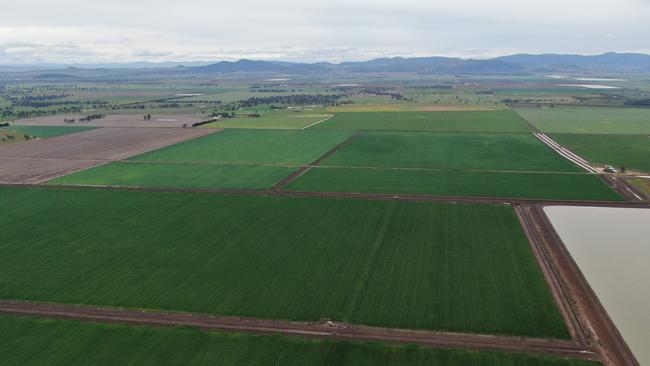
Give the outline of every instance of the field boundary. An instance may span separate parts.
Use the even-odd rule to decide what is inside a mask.
[[[599,356],[573,341],[540,338],[515,337],[492,335],[429,331],[376,327],[323,320],[316,322],[304,322],[235,317],[181,312],[168,312],[148,310],[86,306],[7,300],[0,300],[0,313],[21,316],[33,316],[89,322],[103,322],[164,327],[187,326],[195,327],[205,330],[217,330],[231,332],[243,332],[261,334],[278,334],[316,338],[353,341],[373,341],[403,344],[414,344],[437,348],[463,348],[479,350],[487,350],[558,356],[586,360],[599,360]]]
[[[636,190],[636,187],[631,186],[625,179],[619,179],[611,174],[602,173],[595,168],[585,159],[574,153],[568,149],[562,146],[546,134],[542,133],[533,133],[537,138],[552,149],[565,158],[592,174],[595,174],[609,186],[618,192],[627,200],[635,202],[640,202],[644,201],[642,193]]]
[[[526,219],[522,223],[537,232],[537,242],[542,250],[547,255],[541,259],[546,260],[556,273],[560,284],[566,289],[564,293],[569,304],[572,308],[588,345],[597,353],[601,355],[603,364],[607,366],[621,365],[636,366],[640,365],[634,356],[583,274],[549,220],[543,209],[544,205],[531,205],[520,211]]]
[[[484,204],[507,205],[540,203],[551,206],[557,205],[570,206],[619,207],[650,209],[650,202],[604,201],[559,200],[545,199],[519,198],[476,197],[472,196],[446,196],[412,195],[407,194],[403,195],[375,193],[345,192],[326,192],[274,190],[230,189],[177,188],[170,188],[134,186],[93,185],[87,184],[54,184],[40,185],[13,183],[0,183],[0,187],[28,187],[42,189],[87,189],[144,192],[169,192],[203,194],[215,194],[261,196],[278,196],[304,198],[344,198],[366,200],[392,200],[412,202],[440,202],[466,204]]]
[[[579,321],[575,308],[571,306],[570,297],[566,288],[562,282],[559,274],[549,259],[542,243],[544,236],[542,230],[531,217],[530,211],[530,206],[515,205],[514,210],[525,234],[535,257],[561,313],[572,338],[585,348],[589,347],[583,326]]]
[[[48,177],[37,182],[33,183],[33,184],[37,185],[45,183],[49,181],[67,176],[95,168],[115,162],[126,160],[134,156],[140,155],[149,152],[185,142],[198,138],[199,138],[216,133],[222,132],[222,129],[214,129],[214,131],[201,136],[190,136],[177,142],[161,147],[157,147],[147,151],[137,153],[117,159],[97,160],[99,163],[93,166],[87,167],[82,168],[75,171],[70,171],[63,173],[59,175]],[[118,127],[106,127],[109,128],[120,128]],[[164,128],[163,126],[158,128]],[[69,160],[75,160],[74,158]]]
[[[346,146],[356,139],[359,135],[361,134],[357,131],[346,139],[332,148],[310,164],[306,164],[296,171],[278,182],[271,187],[271,191],[280,191],[289,184],[300,176],[306,173],[311,168],[320,164],[324,160],[336,153],[337,151]]]
[[[332,113],[325,118],[319,121],[313,123],[309,125],[305,126],[301,128],[300,129],[300,130],[304,130],[321,123],[326,121],[330,119],[335,116]]]

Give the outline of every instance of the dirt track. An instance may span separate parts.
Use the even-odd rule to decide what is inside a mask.
[[[269,334],[278,334],[344,340],[378,341],[393,343],[405,343],[436,347],[463,348],[537,354],[549,354],[557,356],[588,360],[597,360],[598,356],[572,341],[454,333],[421,331],[373,327],[326,321],[314,322],[297,322],[207,315],[203,314],[136,310],[13,301],[0,301],[0,313],[14,315],[25,315],[98,322],[108,322],[141,325],[166,326],[193,326],[208,330],[215,330]]]
[[[542,267],[548,269],[554,278],[549,283],[555,296],[561,297],[560,306],[574,337],[579,343],[601,355],[602,361],[604,365],[634,366],[639,364],[609,316],[551,224],[543,210],[543,205],[531,205],[524,207],[515,207],[522,222],[524,229],[532,239],[530,243],[537,247],[536,255],[543,263]]]
[[[240,195],[263,196],[308,197],[338,198],[372,200],[394,200],[412,202],[441,202],[465,204],[499,204],[508,205],[543,204],[549,206],[557,205],[574,206],[621,207],[650,209],[650,203],[644,202],[623,202],[589,201],[529,199],[453,196],[396,195],[386,194],[376,194],[345,192],[318,192],[271,190],[214,189],[182,188],[165,188],[130,186],[73,185],[57,185],[51,184],[46,186],[39,186],[43,189],[104,189],[149,192],[178,192],[202,194],[227,194]],[[29,184],[0,183],[0,186],[15,187],[34,186]]]
[[[67,174],[177,143],[218,131],[206,129],[150,128],[98,128],[92,130],[59,136],[41,140],[9,145],[0,147],[0,183],[13,183],[36,184]]]
[[[360,135],[358,131],[351,136],[334,147],[317,159],[311,163],[303,166],[299,169],[285,178],[276,183],[271,189],[273,191],[277,191],[282,190],[286,186],[299,177],[305,173],[314,166],[318,165],[323,161],[333,155],[343,147],[349,145],[353,141]]]
[[[596,174],[608,185],[619,193],[628,200],[633,202],[644,201],[644,193],[639,190],[624,179],[620,179],[613,175],[605,173],[600,173],[600,171],[592,166],[591,166],[589,162],[568,149],[562,146],[547,135],[540,133],[534,133],[535,137],[555,151],[560,155],[592,174]]]

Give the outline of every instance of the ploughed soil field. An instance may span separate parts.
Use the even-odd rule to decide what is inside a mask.
[[[0,191],[0,225],[5,228],[0,246],[0,299],[10,299],[186,311],[226,315],[310,321],[326,318],[349,323],[391,327],[568,339],[569,333],[512,207],[505,206],[310,198],[214,195],[103,190],[4,187]]]
[[[99,323],[82,323],[64,320],[47,320],[24,317],[10,317],[0,316],[0,364],[12,366],[64,364],[70,366],[80,366],[91,365],[100,366],[134,364],[145,366],[152,365],[251,365],[304,365],[309,366],[334,365],[404,365],[463,366],[598,366],[597,362],[569,360],[548,356],[536,356],[508,353],[424,348],[411,345],[386,345],[378,343],[339,341],[280,336],[265,336],[204,331],[194,328],[167,328]]]
[[[109,164],[51,181],[52,184],[64,184],[159,187],[164,188],[188,188],[207,189],[211,188],[236,189],[268,189],[303,165],[315,161],[353,134],[347,131],[283,130],[247,130],[231,129],[133,157],[122,161]]]
[[[121,159],[165,146],[212,133],[213,131],[205,130],[166,128],[149,129],[145,128],[98,128],[82,132],[63,135],[42,140],[0,146],[0,183],[15,183],[34,184],[94,166]]]

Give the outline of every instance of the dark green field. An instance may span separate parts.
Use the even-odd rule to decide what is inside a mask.
[[[210,188],[233,189],[265,189],[292,173],[296,168],[277,166],[251,165],[234,165],[167,163],[153,163],[116,162],[52,180],[47,184],[98,185],[123,186],[136,186],[170,188],[192,188],[205,189]]]
[[[312,162],[350,136],[350,132],[343,131],[289,130],[247,130],[229,129],[224,131],[140,155],[129,160],[177,161],[194,162],[237,162],[295,164],[300,165]]]
[[[646,172],[650,172],[650,135],[615,135],[611,134],[607,135],[599,134],[553,134],[552,137],[559,143],[567,147],[574,152],[593,163],[600,165],[611,165],[617,168],[623,166],[628,169]]]
[[[265,197],[75,189],[60,190],[44,188],[0,188],[0,225],[4,228],[0,245],[0,298],[175,310],[313,321],[325,317],[348,322],[383,326],[565,338],[570,337],[512,208],[505,206],[277,197]]]
[[[581,172],[579,168],[550,149],[530,134],[464,133],[395,132],[363,132],[355,140],[321,163],[326,166],[371,167],[394,167],[485,170],[516,171],[568,172]]]
[[[351,192],[445,196],[461,196],[544,199],[587,200],[620,201],[624,199],[593,175],[585,174],[528,173],[519,172],[513,173],[446,170],[423,170],[324,168],[313,168],[291,183],[286,189],[300,191]]]
[[[401,130],[424,131],[503,132],[528,132],[532,130],[521,117],[511,110],[499,110],[495,111],[461,111],[439,112],[350,112],[338,113],[331,119],[315,126],[311,129],[374,130]]]
[[[576,361],[520,354],[434,349],[412,346],[400,346],[371,343],[340,342],[277,336],[260,336],[214,332],[206,332],[191,328],[158,328],[26,318],[16,318],[0,316],[0,363],[4,366],[46,366],[54,365],[81,366],[136,365],[140,366],[189,365],[252,365],[400,365],[471,366],[598,366],[596,362]]]

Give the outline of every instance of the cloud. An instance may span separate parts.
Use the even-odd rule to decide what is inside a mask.
[[[382,56],[443,55],[483,57],[515,52],[599,53],[609,51],[650,51],[644,35],[650,33],[650,23],[645,19],[650,12],[650,0],[556,0],[534,1],[502,0],[485,1],[473,0],[317,0],[306,1],[290,0],[240,0],[226,4],[209,0],[188,0],[181,2],[163,2],[151,0],[114,0],[110,2],[79,0],[60,0],[56,2],[37,0],[7,0],[12,3],[0,12],[0,44],[14,44],[0,49],[0,63],[33,62],[40,60],[67,62],[103,62],[205,60],[248,58],[263,58],[302,61],[327,61],[358,60]]]

